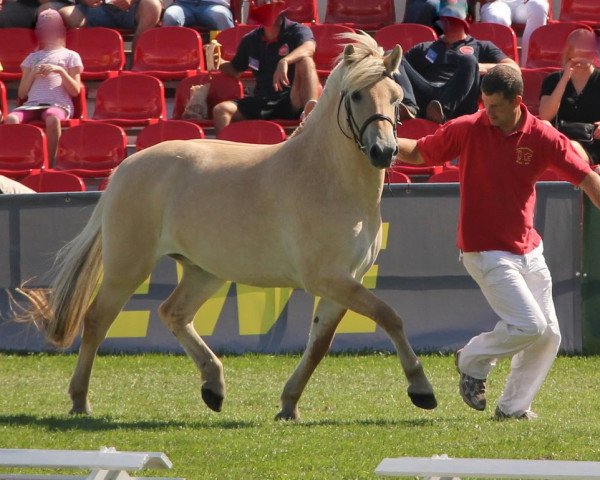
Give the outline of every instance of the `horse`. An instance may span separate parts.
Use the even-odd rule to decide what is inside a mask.
[[[397,155],[396,112],[404,93],[391,76],[401,62],[402,50],[398,45],[387,56],[372,38],[365,34],[346,34],[349,41],[326,82],[322,96],[312,112],[288,140],[278,145],[252,145],[213,140],[167,141],[129,156],[116,170],[83,231],[57,253],[56,273],[49,289],[42,293],[29,291],[29,320],[44,324],[47,338],[58,347],[68,348],[83,329],[77,364],[69,385],[73,414],[90,414],[89,381],[97,350],[122,307],[161,257],[169,255],[182,265],[183,275],[173,292],[159,307],[160,319],[196,364],[201,376],[201,398],[211,410],[221,411],[226,392],[222,363],[195,330],[192,321],[197,310],[228,280],[261,287],[298,287],[321,298],[311,324],[308,343],[299,363],[283,388],[278,420],[299,420],[298,402],[311,375],[329,349],[337,326],[348,309],[370,318],[390,336],[408,383],[407,394],[415,406],[429,410],[438,406],[433,389],[405,335],[402,320],[396,312],[360,283],[375,260],[380,248],[382,223],[380,209],[385,170]]]

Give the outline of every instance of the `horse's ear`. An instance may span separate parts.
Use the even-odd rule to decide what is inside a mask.
[[[398,69],[401,61],[403,52],[402,53],[402,48],[397,44],[392,51],[384,58],[384,65],[386,69],[387,73],[391,74]]]
[[[355,53],[355,49],[353,44],[347,44],[344,49],[344,61],[350,62],[351,61],[350,58]]]

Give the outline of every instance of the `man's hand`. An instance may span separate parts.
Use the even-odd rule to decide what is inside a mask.
[[[100,0],[82,0],[80,1],[88,7],[93,8],[98,7],[102,5],[102,1]]]
[[[289,86],[288,71],[288,64],[286,59],[282,58],[278,63],[277,68],[274,74],[273,79],[273,87],[276,92],[282,91],[285,87]]]
[[[131,7],[133,0],[106,0],[105,4],[106,3],[109,4],[123,11],[128,11]]]

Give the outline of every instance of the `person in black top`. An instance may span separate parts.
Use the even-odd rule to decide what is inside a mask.
[[[508,64],[518,70],[519,66],[491,42],[477,40],[467,34],[467,3],[459,0],[442,6],[440,10],[440,24],[444,33],[437,41],[420,43],[409,50],[402,62],[413,88],[417,103],[426,118],[439,123],[462,115],[476,112],[478,107],[480,75],[486,73],[488,69],[499,63]]]
[[[269,2],[258,0],[250,9],[250,16],[262,26],[243,37],[233,59],[221,65],[220,70],[227,75],[238,77],[249,67],[252,71],[257,84],[252,95],[239,100],[221,102],[213,108],[214,129],[218,132],[231,122],[246,119],[295,119],[299,118],[307,102],[313,102],[317,99],[319,91],[319,81],[313,59],[316,44],[310,28],[289,20],[282,13],[285,6],[284,2]]]
[[[549,74],[544,80],[541,89],[539,116],[542,120],[553,121],[569,138],[583,142],[574,144],[580,154],[596,164],[600,163],[600,127],[600,93],[600,70],[593,65],[598,61],[596,50],[596,41],[594,33],[585,29],[577,29],[568,36],[565,49],[563,53],[563,70]],[[559,122],[564,123],[583,123],[595,126],[592,138],[589,142],[575,136],[576,131],[567,131],[560,127]]]

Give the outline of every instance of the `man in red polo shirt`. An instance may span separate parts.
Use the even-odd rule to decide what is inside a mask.
[[[507,65],[499,65],[489,71],[482,81],[482,97],[485,110],[449,121],[434,134],[417,140],[398,139],[399,157],[403,160],[415,164],[439,165],[459,156],[461,199],[458,233],[458,245],[465,268],[478,284],[489,303],[500,319],[493,331],[474,336],[456,356],[460,377],[459,390],[464,401],[474,409],[484,410],[486,406],[485,381],[498,358],[512,357],[511,371],[495,412],[496,419],[515,418],[530,419],[536,416],[531,410],[531,404],[556,356],[561,339],[559,327],[553,303],[551,276],[544,259],[542,239],[533,226],[535,202],[535,182],[546,169],[553,169],[563,178],[580,187],[600,209],[600,178],[576,152],[567,138],[529,113],[522,103],[523,83],[519,72]]]

